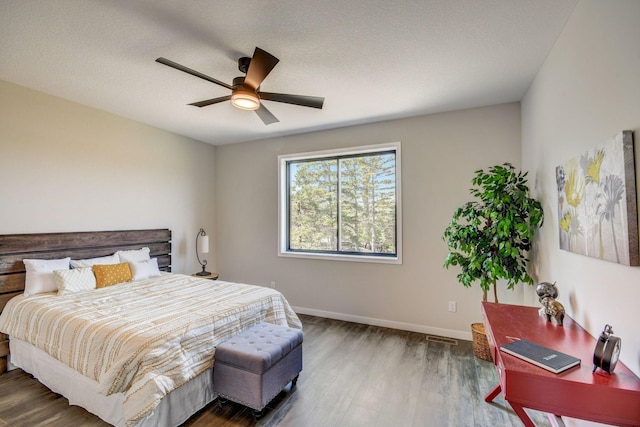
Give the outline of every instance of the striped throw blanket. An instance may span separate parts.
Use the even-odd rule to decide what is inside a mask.
[[[179,274],[164,274],[155,278],[116,285],[91,291],[66,295],[44,294],[28,297],[18,296],[9,301],[0,317],[0,330],[12,337],[28,342],[84,375],[98,382],[100,392],[108,395],[121,392],[125,394],[124,413],[127,426],[133,426],[153,410],[164,396],[212,366],[216,345],[260,321],[300,328],[301,323],[283,295],[273,289],[251,285],[201,279]]]

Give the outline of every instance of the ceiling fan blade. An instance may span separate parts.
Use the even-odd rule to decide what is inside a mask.
[[[226,101],[228,101],[231,99],[231,95],[226,95],[228,96],[219,97],[211,99],[201,101],[188,104],[194,106],[199,107],[203,107],[214,104]]]
[[[268,125],[273,123],[280,122],[279,121],[262,103],[259,108],[255,111],[265,125]]]
[[[256,47],[252,58],[250,62],[244,82],[244,84],[256,89],[260,86],[262,82],[279,61],[279,59],[265,51],[257,47]]]
[[[156,59],[156,62],[160,63],[184,72],[208,81],[220,85],[232,91],[233,87],[221,81],[211,77],[177,63],[162,57]]]
[[[257,92],[261,99],[265,100],[278,102],[291,104],[313,108],[322,109],[323,105],[324,99],[323,97],[308,96],[263,92]]]

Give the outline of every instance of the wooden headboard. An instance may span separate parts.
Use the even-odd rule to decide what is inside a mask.
[[[160,271],[171,271],[171,230],[166,229],[107,231],[0,235],[0,313],[10,298],[22,293],[25,286],[25,269],[22,259],[55,259],[69,257],[73,259],[83,259],[111,255],[119,250],[128,250],[149,247],[151,258],[157,258]],[[5,334],[0,333],[0,374],[6,369],[6,356],[8,352],[8,340]]]

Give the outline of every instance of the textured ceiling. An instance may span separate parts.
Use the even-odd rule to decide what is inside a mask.
[[[109,112],[216,145],[446,111],[520,100],[558,37],[577,0],[360,0],[229,1],[109,0],[1,0],[0,5],[0,79]],[[241,56],[251,56],[256,45],[279,58],[280,62],[262,84],[263,91],[326,97],[323,110],[265,101],[265,105],[281,122],[265,126],[254,112],[237,110],[228,102],[199,108],[185,104],[229,94],[229,90],[155,62],[156,57],[165,57],[227,83],[240,74],[236,60]]]

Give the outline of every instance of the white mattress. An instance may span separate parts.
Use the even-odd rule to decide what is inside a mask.
[[[43,384],[53,391],[66,397],[71,405],[77,405],[96,415],[106,422],[115,426],[124,427],[123,405],[124,393],[118,393],[108,396],[98,393],[98,383],[84,376],[50,356],[43,351],[21,340],[10,338],[10,363],[33,375]],[[144,419],[139,422],[135,427],[167,427],[178,426],[183,423],[193,414],[201,409],[217,397],[213,391],[213,369],[210,368],[163,398],[158,406]]]

